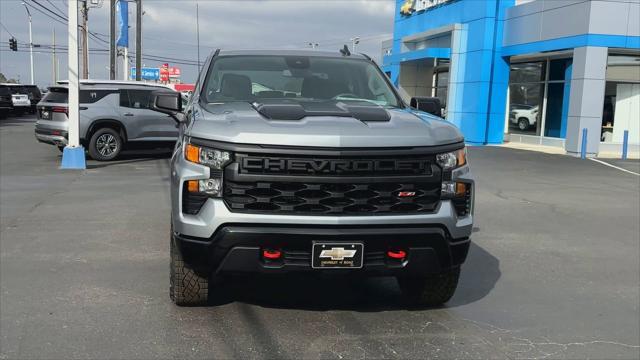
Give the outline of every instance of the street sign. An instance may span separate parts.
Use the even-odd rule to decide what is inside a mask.
[[[160,69],[158,68],[146,68],[142,68],[141,78],[145,80],[159,80],[160,78]],[[132,66],[130,73],[131,79],[135,79],[136,75],[136,68]]]

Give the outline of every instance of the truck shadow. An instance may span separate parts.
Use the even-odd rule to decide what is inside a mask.
[[[114,160],[102,162],[89,159],[87,154],[87,169],[96,169],[105,168],[113,166],[159,160],[166,160],[170,159],[172,154],[172,149],[168,149],[162,148],[163,149],[141,150],[126,150]]]
[[[378,278],[352,278],[313,276],[315,277],[287,275],[288,276],[264,276],[228,278],[220,291],[216,293],[212,300],[212,304],[219,305],[236,301],[265,307],[294,309],[314,311],[339,310],[370,312],[393,310],[422,310],[426,307],[417,307],[409,303],[402,295],[394,278],[390,277]],[[472,243],[468,258],[462,268],[462,274],[455,296],[443,307],[450,308],[476,302],[489,294],[501,276],[498,259],[476,244]]]

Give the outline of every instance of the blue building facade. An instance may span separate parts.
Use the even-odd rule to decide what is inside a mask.
[[[634,108],[640,106],[640,1],[635,0],[397,0],[393,40],[383,44],[383,69],[406,96],[431,96],[440,98],[445,108],[445,118],[459,126],[469,144],[499,144],[506,140],[527,142],[563,147],[568,153],[577,154],[581,151],[583,132],[587,134],[587,154],[592,155],[608,151],[618,151],[626,130],[635,152],[640,142],[639,113]]]

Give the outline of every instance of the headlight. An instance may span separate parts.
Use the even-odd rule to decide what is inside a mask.
[[[456,168],[460,167],[466,164],[466,149],[464,148],[455,151],[436,155],[436,161],[439,166],[445,171],[452,170]]]
[[[222,170],[231,160],[231,153],[220,150],[201,147],[191,144],[186,144],[185,149],[185,159],[189,161],[203,165],[209,166],[213,169],[218,170]]]

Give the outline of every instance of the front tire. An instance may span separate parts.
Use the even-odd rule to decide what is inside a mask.
[[[518,128],[522,131],[528,130],[530,126],[528,119],[524,118],[519,118],[518,121]]]
[[[119,154],[123,146],[123,141],[119,134],[116,130],[109,128],[101,128],[96,131],[90,139],[89,148],[89,154],[94,160],[101,161],[109,161],[115,159]]]
[[[457,287],[460,274],[460,268],[458,267],[439,274],[422,277],[398,277],[397,280],[403,294],[412,302],[420,305],[429,306],[439,306],[449,301],[454,294]]]
[[[208,303],[209,289],[209,276],[197,273],[190,265],[186,264],[182,256],[173,239],[171,233],[170,246],[170,298],[177,306],[194,306],[205,305]]]

